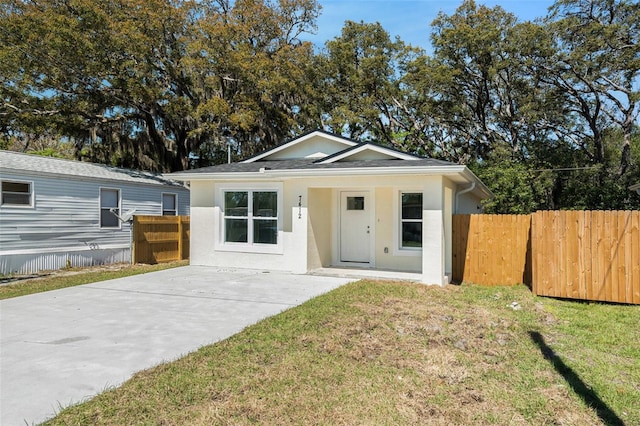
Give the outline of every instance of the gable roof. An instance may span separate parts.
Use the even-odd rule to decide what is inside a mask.
[[[639,193],[637,194],[640,194],[640,183],[633,185],[629,187],[630,192],[631,191],[635,191]]]
[[[370,160],[380,160],[384,159],[401,160],[419,160],[419,157],[379,145],[368,142],[357,145],[335,153],[324,158],[317,160],[316,163],[323,164],[333,163],[339,161]]]
[[[285,142],[273,148],[242,161],[244,163],[300,158],[301,155],[295,156],[296,151],[300,152],[301,145],[312,145],[314,141],[322,143],[322,148],[329,152],[316,151],[312,148],[307,155],[302,155],[303,158],[323,158],[327,156],[351,147],[358,145],[358,142],[327,132],[320,130],[315,130],[296,138]],[[287,153],[294,154],[288,156]]]
[[[0,172],[16,174],[32,174],[58,176],[87,179],[95,179],[143,184],[175,186],[185,188],[182,184],[167,178],[160,174],[151,172],[113,167],[107,165],[71,160],[0,150]]]

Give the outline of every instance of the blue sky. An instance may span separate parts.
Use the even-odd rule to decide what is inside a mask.
[[[302,39],[311,41],[318,46],[323,46],[325,42],[340,35],[343,25],[346,20],[369,23],[380,22],[383,27],[393,38],[398,35],[403,41],[430,51],[430,25],[440,11],[449,15],[454,13],[457,7],[461,4],[463,0],[318,0],[322,6],[321,15],[318,20],[318,30],[316,35],[305,35]],[[477,4],[484,4],[489,7],[498,5],[517,16],[522,21],[531,20],[546,15],[548,8],[555,2],[550,0],[477,0]]]

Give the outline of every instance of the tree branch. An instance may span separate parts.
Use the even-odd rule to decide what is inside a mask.
[[[35,115],[44,116],[52,116],[60,113],[60,110],[41,110],[33,108],[27,109],[20,108],[5,101],[2,105],[13,110],[18,113],[30,113]],[[0,113],[0,115],[4,116],[9,115],[9,113]]]

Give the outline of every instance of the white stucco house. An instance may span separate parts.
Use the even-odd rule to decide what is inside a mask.
[[[450,280],[452,263],[452,213],[480,213],[480,201],[492,195],[486,186],[465,166],[437,160],[421,158],[371,143],[360,143],[321,131],[314,131],[243,161],[169,174],[171,179],[191,182],[191,264],[224,267],[239,267],[307,273],[325,268],[358,268],[414,274],[423,283],[443,285]]]

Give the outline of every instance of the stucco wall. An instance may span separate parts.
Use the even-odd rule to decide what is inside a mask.
[[[444,283],[445,269],[445,247],[443,210],[444,196],[444,183],[442,177],[434,177],[424,181],[423,192],[430,195],[423,197],[423,232],[422,239],[423,245],[422,268],[423,282],[429,284],[435,284],[440,285]]]
[[[250,189],[257,184],[237,182],[229,182],[221,184],[210,181],[194,181],[191,187],[192,195],[191,224],[191,263],[195,265],[204,265],[235,268],[248,268],[302,272],[307,270],[306,242],[307,226],[307,206],[298,207],[298,195],[307,189],[299,184],[283,184],[279,182],[266,182],[261,184],[270,185],[281,185],[283,202],[281,206],[283,219],[278,236],[279,246],[271,248],[272,253],[250,252],[242,248],[222,245],[221,233],[222,227],[222,201],[219,189],[219,185],[240,185]]]
[[[191,192],[191,207],[214,207],[214,181],[192,181],[190,186]]]
[[[375,246],[376,268],[402,271],[409,272],[421,272],[421,251],[403,251],[399,250],[400,240],[399,231],[400,227],[399,220],[399,214],[400,204],[399,195],[403,188],[399,187],[385,187],[376,189],[376,230],[375,234],[376,238]]]
[[[269,155],[269,160],[295,159],[304,158],[309,156],[313,156],[318,154],[322,154],[321,156],[329,155],[347,148],[349,145],[341,142],[328,140],[325,135],[321,136],[312,136],[303,143],[287,147],[287,148],[279,152],[276,152]]]
[[[456,185],[448,179],[444,179],[443,210],[444,229],[445,249],[445,273],[450,281],[452,275],[452,215],[455,209],[455,195]]]
[[[308,238],[308,269],[314,269],[331,266],[332,244],[332,235],[333,225],[331,212],[334,210],[333,195],[331,188],[312,188],[308,190],[308,211],[309,215]]]
[[[478,214],[483,212],[481,203],[481,199],[475,195],[471,192],[468,192],[457,196],[457,205],[454,214]]]

